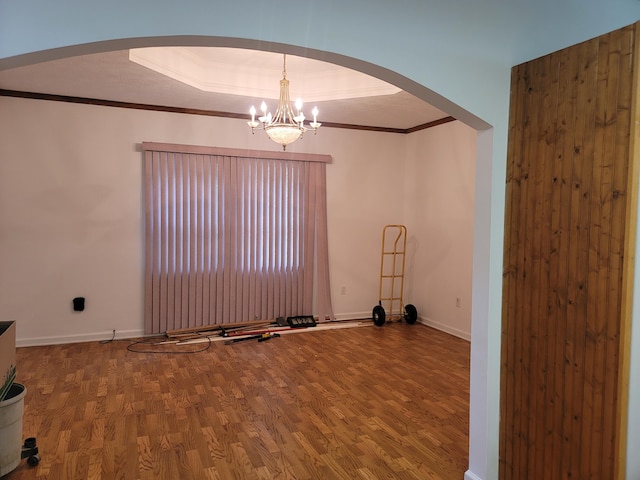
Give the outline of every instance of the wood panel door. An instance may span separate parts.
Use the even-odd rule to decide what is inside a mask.
[[[636,106],[638,43],[638,25],[631,26],[518,66],[512,69],[512,81],[506,200],[501,371],[500,479],[623,479],[626,431],[628,347],[637,197],[636,172],[632,129],[638,118]]]

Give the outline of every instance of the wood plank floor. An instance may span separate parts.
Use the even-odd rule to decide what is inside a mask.
[[[317,479],[462,479],[468,462],[469,343],[425,326],[394,323],[380,328],[371,326],[285,335],[266,342],[251,341],[231,345],[215,342],[205,351],[189,354],[132,353],[128,340],[17,349],[18,381],[27,387],[23,425],[24,437],[36,436],[42,459],[38,467],[29,467],[24,460],[7,478],[11,480],[40,478],[55,479]]]

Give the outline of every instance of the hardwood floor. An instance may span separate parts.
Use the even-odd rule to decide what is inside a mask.
[[[38,466],[31,468],[24,461],[5,478],[12,480],[41,478],[54,479],[299,479],[462,479],[468,462],[469,343],[425,326],[394,323],[380,328],[371,326],[290,334],[264,342],[251,341],[228,345],[215,341],[205,352],[172,354],[133,353],[127,350],[130,340],[17,349],[18,381],[27,387],[23,425],[24,437],[36,436],[42,459]],[[202,343],[179,351],[207,346]]]

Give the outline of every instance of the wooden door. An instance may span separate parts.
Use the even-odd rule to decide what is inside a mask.
[[[638,48],[638,24],[614,32],[518,66],[512,69],[512,81],[506,200],[501,375],[500,479],[624,479],[629,330],[637,197],[636,167],[632,129],[638,118],[636,105]]]

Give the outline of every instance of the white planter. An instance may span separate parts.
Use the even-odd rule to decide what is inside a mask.
[[[13,384],[6,399],[0,403],[0,477],[7,474],[15,469],[19,464],[21,460],[22,444],[22,422],[24,407],[24,397],[26,393],[26,387],[18,383]]]
[[[16,374],[16,353],[15,340],[16,326],[14,321],[0,321],[0,402],[3,401],[11,386],[15,380]]]

